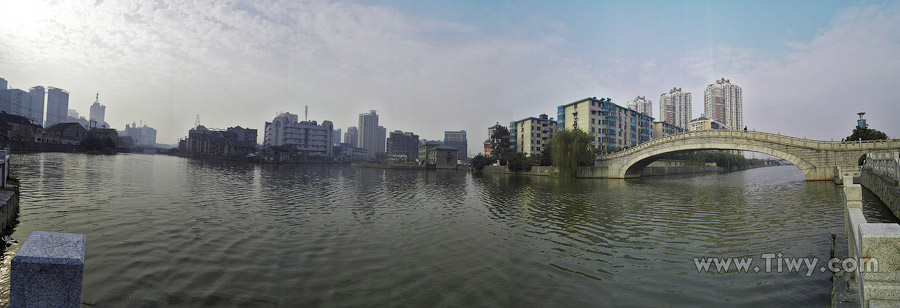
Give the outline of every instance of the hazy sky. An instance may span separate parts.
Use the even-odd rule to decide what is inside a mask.
[[[555,118],[556,106],[588,97],[609,97],[621,106],[639,94],[653,101],[654,114],[658,114],[658,95],[676,86],[693,94],[693,118],[703,112],[703,88],[722,76],[743,87],[744,122],[754,129],[825,140],[846,137],[855,124],[856,112],[867,111],[870,126],[900,138],[900,2],[801,1],[672,1],[570,2],[536,1],[364,1],[360,2],[234,1],[0,1],[0,74],[12,87],[25,89],[35,85],[59,87],[70,91],[70,107],[86,115],[97,91],[107,110],[106,119],[115,129],[140,119],[158,130],[158,143],[172,144],[187,134],[198,114],[204,126],[222,128],[237,125],[260,129],[281,110],[303,115],[304,105],[309,105],[310,120],[332,120],[339,129],[357,125],[358,114],[376,108],[386,129],[412,131],[427,139],[441,139],[443,130],[468,130],[471,154],[479,153],[488,126],[546,113]]]

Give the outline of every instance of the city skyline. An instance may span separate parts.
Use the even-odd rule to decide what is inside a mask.
[[[355,125],[358,113],[377,109],[386,130],[414,131],[425,139],[439,139],[445,130],[467,130],[471,140],[485,140],[487,127],[542,113],[553,114],[556,106],[587,97],[609,97],[621,107],[637,95],[652,98],[674,86],[699,96],[707,85],[723,77],[743,87],[743,124],[756,129],[826,140],[848,135],[857,111],[868,111],[871,125],[893,137],[900,134],[900,124],[889,118],[898,111],[891,98],[900,94],[891,84],[900,79],[900,64],[897,60],[900,4],[891,2],[740,3],[703,2],[688,4],[610,2],[569,5],[464,2],[429,5],[404,1],[321,3],[184,4],[100,3],[65,2],[53,5],[37,1],[0,1],[0,74],[12,87],[24,90],[37,85],[58,87],[70,92],[69,106],[85,114],[96,92],[104,92],[107,122],[116,129],[138,117],[159,129],[158,143],[173,144],[192,126],[197,113],[209,127],[245,126],[259,129],[279,111],[299,113],[305,104],[310,106],[310,120],[331,120],[339,129]],[[664,50],[631,50],[641,40],[669,46]],[[619,21],[640,17],[647,22],[622,26]],[[703,108],[695,107],[690,118],[698,118]]]

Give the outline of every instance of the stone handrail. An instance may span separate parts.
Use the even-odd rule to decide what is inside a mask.
[[[772,143],[793,146],[824,150],[827,149],[869,149],[890,148],[900,146],[900,139],[856,141],[830,141],[814,140],[764,132],[739,130],[725,129],[714,130],[692,131],[668,135],[650,140],[650,141],[618,152],[598,155],[597,159],[609,159],[616,158],[634,153],[656,145],[670,142],[680,140],[703,137],[711,137],[740,138],[749,140],[764,141]]]
[[[893,178],[895,180],[900,180],[900,153],[896,152],[890,153],[867,153],[866,160],[864,167],[862,168],[867,169],[879,174]]]

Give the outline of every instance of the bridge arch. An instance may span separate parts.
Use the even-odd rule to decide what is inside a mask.
[[[771,155],[786,160],[800,169],[808,178],[815,169],[815,166],[795,155],[770,147],[749,144],[733,143],[729,142],[729,144],[722,144],[706,143],[669,145],[664,147],[664,149],[650,149],[647,151],[643,151],[626,159],[624,164],[620,168],[618,174],[623,174],[625,178],[630,178],[639,177],[643,169],[653,162],[667,155],[688,152],[708,150],[736,150],[757,152]]]

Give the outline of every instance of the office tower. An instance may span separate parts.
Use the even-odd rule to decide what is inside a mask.
[[[370,158],[374,158],[377,153],[383,153],[384,143],[384,134],[380,131],[378,123],[379,117],[373,109],[368,113],[363,113],[359,115],[358,131],[358,139],[357,146],[361,148],[365,149]],[[383,144],[379,147],[377,144]]]
[[[91,105],[90,109],[89,120],[94,123],[95,127],[102,128],[107,128],[108,124],[105,121],[105,110],[106,106],[99,103],[99,94],[98,92],[95,102]]]

